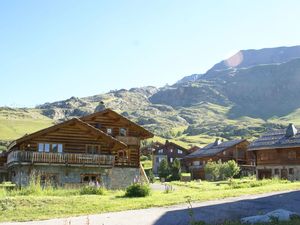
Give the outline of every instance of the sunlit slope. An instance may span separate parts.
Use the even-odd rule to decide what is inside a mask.
[[[19,138],[27,133],[31,133],[50,126],[53,124],[53,120],[40,114],[40,111],[35,109],[18,109],[4,108],[0,108],[0,140],[13,140]]]

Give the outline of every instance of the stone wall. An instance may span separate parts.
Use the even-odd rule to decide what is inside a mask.
[[[272,177],[277,178],[275,177],[282,178],[282,173],[281,175],[282,169],[286,169],[287,171],[287,176],[288,180],[300,180],[300,165],[283,165],[271,166],[267,165],[269,166],[257,166],[256,169],[257,179],[258,177],[258,171],[261,170],[266,170],[270,169],[272,172]],[[293,174],[290,174],[290,173],[289,169],[293,169]],[[277,174],[276,175],[275,170],[278,169],[279,174]]]
[[[116,167],[112,168],[108,176],[110,186],[107,188],[114,189],[122,189],[127,187],[135,182],[139,181],[140,179],[140,172],[139,168],[127,168]]]
[[[90,167],[81,167],[59,166],[53,166],[49,165],[45,166],[33,166],[28,165],[24,166],[15,166],[9,169],[9,176],[12,182],[17,184],[19,186],[24,186],[28,185],[33,174],[55,174],[58,179],[58,185],[61,186],[74,187],[82,182],[81,177],[84,174],[90,174],[97,175],[100,179],[101,185],[109,189],[121,189],[125,188],[136,181],[139,181],[140,177],[140,172],[139,168],[124,168],[116,167],[112,168]]]

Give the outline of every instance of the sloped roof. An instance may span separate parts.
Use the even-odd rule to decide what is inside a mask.
[[[300,147],[300,134],[294,126],[294,125],[290,124],[286,129],[282,129],[271,131],[262,135],[261,137],[251,143],[249,147],[249,151],[259,150],[264,149],[273,149],[277,148],[296,147]]]
[[[62,127],[69,125],[73,123],[77,124],[81,127],[87,128],[90,131],[91,135],[100,136],[104,138],[104,139],[115,143],[117,148],[121,149],[127,147],[127,145],[102,131],[94,127],[89,124],[84,122],[79,119],[75,118],[72,119],[41,130],[28,135],[26,135],[12,142],[8,148],[9,151],[11,149],[15,146],[23,142],[42,135],[56,130]]]
[[[84,121],[91,118],[96,117],[98,115],[103,115],[109,113],[110,113],[118,117],[124,121],[131,125],[137,129],[141,131],[142,135],[142,139],[150,138],[154,137],[154,134],[150,132],[141,126],[128,119],[120,114],[116,112],[111,109],[108,108],[101,111],[97,112],[96,112],[92,114],[85,116],[81,117],[80,120]]]
[[[218,143],[218,145],[216,141],[204,147],[199,149],[185,157],[186,158],[202,157],[213,156],[227,149],[244,141],[246,141],[246,139],[235,139],[237,140],[232,140],[224,142]]]

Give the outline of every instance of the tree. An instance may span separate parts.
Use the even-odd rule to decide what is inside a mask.
[[[212,162],[214,161],[209,161],[205,166],[204,171],[205,169],[205,175],[206,173],[209,177],[210,175],[210,179],[216,181],[214,180],[218,180],[220,176],[220,167],[221,169],[220,163]]]
[[[171,167],[171,175],[170,180],[180,180],[181,174],[181,165],[179,160],[177,159],[175,159],[172,164]]]
[[[238,175],[240,171],[240,167],[238,165],[234,160],[231,160],[223,164],[224,168],[224,178],[228,178],[232,179],[234,176]]]
[[[168,163],[166,159],[163,159],[160,163],[158,169],[158,173],[160,178],[164,178],[166,179],[169,175],[169,168]]]

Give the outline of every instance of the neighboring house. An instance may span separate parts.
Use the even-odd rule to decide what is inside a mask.
[[[157,141],[155,142],[154,142],[147,146],[142,147],[140,150],[140,154],[146,156],[152,156],[153,151],[154,151],[162,146],[163,146],[163,144]]]
[[[245,170],[248,170],[246,165],[249,165],[249,170],[253,170],[254,166],[254,158],[251,158],[249,152],[247,155],[247,150],[249,143],[248,141],[244,139],[234,140],[223,142],[216,138],[216,141],[202,148],[197,150],[185,157],[185,162],[188,166],[191,174],[192,179],[207,179],[204,168],[207,162],[212,161],[216,161],[214,162],[220,161],[225,162],[230,160],[234,160],[241,166],[245,166]]]
[[[139,149],[141,140],[153,137],[153,134],[110,109],[105,110],[83,117],[79,119],[75,118],[67,121],[25,136],[12,142],[6,154],[6,162],[2,168],[5,168],[7,178],[19,186],[24,186],[28,184],[33,173],[38,173],[41,177],[41,182],[44,183],[48,182],[60,186],[74,186],[92,182],[98,182],[108,188],[123,188],[138,180],[144,175],[143,171],[140,167],[140,160]]]
[[[162,160],[165,159],[169,164],[170,166],[174,161],[176,159],[177,159],[181,161],[182,170],[184,171],[185,169],[185,165],[184,165],[182,160],[185,156],[189,154],[188,150],[172,142],[166,141],[164,145],[160,144],[158,144],[153,152],[153,156],[152,160],[153,166],[153,172],[154,174],[158,174],[158,168]]]
[[[269,132],[263,135],[258,139],[251,143],[248,151],[253,152],[256,157],[256,162],[257,178],[260,179],[266,178],[277,177],[284,179],[295,180],[300,180],[300,134],[297,130],[293,124],[289,124],[286,129],[277,130]]]

